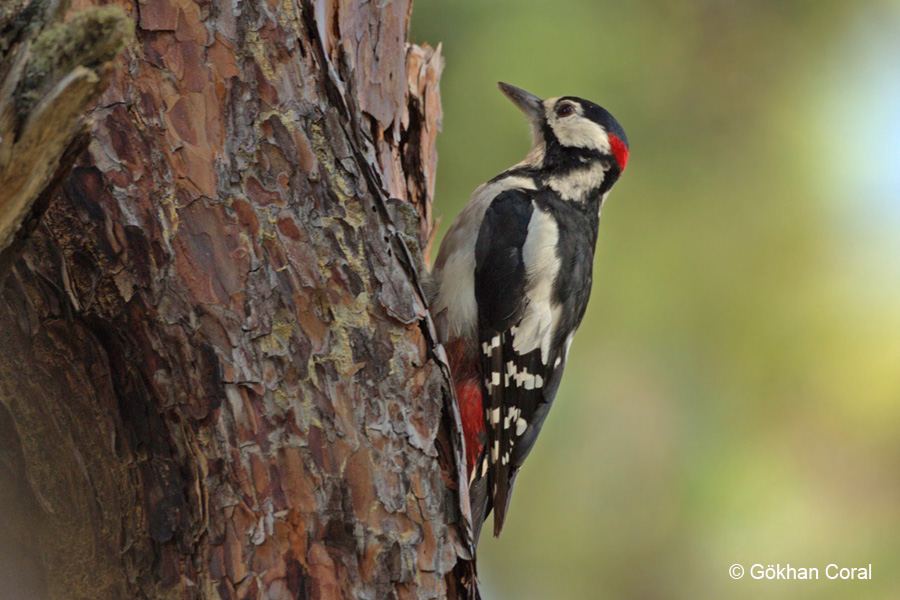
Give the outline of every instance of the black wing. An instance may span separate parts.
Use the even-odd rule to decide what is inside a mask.
[[[527,329],[532,337],[539,328],[531,327],[527,319],[551,319],[552,315],[545,311],[529,310],[529,289],[537,282],[529,280],[534,265],[526,264],[529,258],[525,245],[530,235],[540,235],[536,230],[548,222],[540,216],[533,199],[534,192],[516,189],[503,192],[496,197],[486,211],[476,243],[475,292],[479,313],[479,339],[484,388],[484,400],[486,439],[484,452],[476,465],[470,491],[476,538],[489,510],[494,509],[494,534],[499,535],[503,525],[516,473],[533,445],[557,389],[562,371],[564,356],[543,354],[540,347],[528,349],[529,344],[517,343],[516,335]],[[558,352],[560,345],[547,342],[548,347]],[[549,337],[551,328],[544,327],[543,334]]]

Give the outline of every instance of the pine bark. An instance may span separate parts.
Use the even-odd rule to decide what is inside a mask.
[[[97,1],[13,0],[0,13],[0,476],[0,559],[16,563],[1,585],[25,598],[105,599],[476,598],[465,485],[461,485],[459,429],[442,348],[436,342],[423,291],[423,252],[432,233],[431,205],[436,162],[435,139],[441,116],[438,92],[441,52],[406,43],[412,0],[383,3],[327,0],[121,0],[120,9],[96,8]]]

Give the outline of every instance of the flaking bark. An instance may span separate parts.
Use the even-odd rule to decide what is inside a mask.
[[[406,44],[410,3],[139,0],[61,20],[65,5],[19,0],[0,19],[4,108],[0,125],[24,132],[66,76],[87,82],[76,100],[58,104],[25,174],[2,168],[27,158],[3,129],[0,177],[17,174],[28,195],[0,188],[4,253],[0,266],[0,509],[14,516],[0,524],[0,551],[19,560],[19,581],[34,598],[468,598],[477,595],[459,471],[458,418],[448,395],[447,371],[421,291],[423,241],[430,239],[436,131],[440,123],[438,80],[442,64],[439,51]],[[82,61],[52,48],[34,55],[41,34],[61,35],[65,46],[87,14],[104,20],[110,34],[81,39]],[[110,69],[107,65],[131,33],[122,13],[134,19],[136,39]],[[87,131],[83,111],[108,81]],[[72,8],[93,9],[85,0]]]

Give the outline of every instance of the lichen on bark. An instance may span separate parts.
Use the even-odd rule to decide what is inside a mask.
[[[458,432],[442,349],[437,345],[420,284],[428,242],[440,112],[438,81],[442,63],[439,50],[406,44],[411,4],[293,0],[233,5],[229,0],[122,0],[120,8],[103,8],[15,39],[56,60],[20,64],[18,85],[5,90],[30,120],[41,105],[41,82],[83,68],[110,83],[96,105],[86,153],[66,157],[75,167],[48,175],[43,189],[60,188],[23,212],[31,224],[0,272],[0,428],[16,432],[1,449],[14,467],[0,474],[34,500],[32,539],[21,541],[38,562],[50,598],[468,598],[476,595],[466,521],[465,485],[460,486]],[[129,32],[115,10],[135,20],[135,39],[112,69],[104,67]],[[87,18],[101,27],[88,36],[74,33]],[[50,3],[19,4],[23,11],[40,5],[44,15],[56,15]],[[90,9],[93,0],[76,0],[73,10]]]

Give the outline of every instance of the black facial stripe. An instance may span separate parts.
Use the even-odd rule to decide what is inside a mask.
[[[515,167],[502,172],[490,180],[489,181],[490,184],[510,176],[516,176],[530,178],[535,178],[540,176],[540,171],[538,168],[528,167]]]
[[[588,163],[600,160],[609,161],[613,155],[609,153],[603,153],[593,148],[563,146],[553,131],[552,127],[545,121],[542,125],[542,134],[544,138],[545,150],[542,167],[544,171],[550,170],[556,172],[582,167]]]

